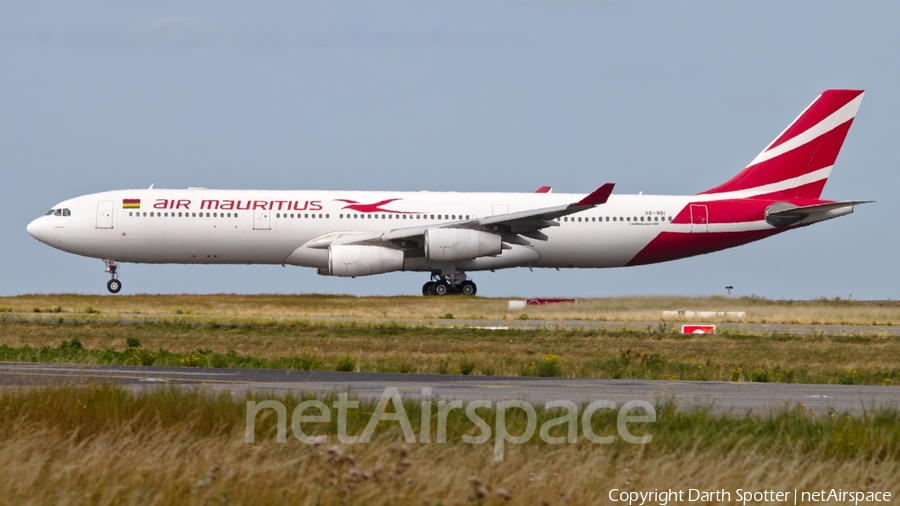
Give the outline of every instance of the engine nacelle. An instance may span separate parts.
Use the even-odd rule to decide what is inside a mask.
[[[376,246],[356,245],[333,245],[328,248],[329,255],[328,260],[328,274],[333,276],[352,277],[369,275],[401,270],[403,266],[404,252],[399,250]]]
[[[471,229],[447,228],[435,228],[425,230],[425,254],[428,259],[434,261],[451,261],[476,258],[486,256],[500,254],[502,250],[501,237],[498,235]]]

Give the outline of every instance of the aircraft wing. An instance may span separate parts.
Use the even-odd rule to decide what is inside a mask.
[[[473,229],[501,235],[505,243],[529,245],[529,241],[521,236],[544,241],[548,238],[540,230],[547,227],[560,226],[556,219],[583,211],[606,203],[614,188],[614,183],[608,183],[576,202],[557,206],[471,219],[419,226],[400,228],[385,232],[350,232],[329,234],[310,241],[306,246],[315,249],[326,249],[333,244],[361,244],[400,248],[401,249],[423,247],[425,230],[436,228],[458,228]]]

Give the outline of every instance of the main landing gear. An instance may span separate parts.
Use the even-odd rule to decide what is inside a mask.
[[[423,285],[422,292],[424,296],[459,294],[473,296],[477,293],[477,287],[475,283],[468,279],[464,273],[455,273],[450,276],[446,276],[438,274],[432,274],[431,280]]]
[[[118,265],[115,261],[111,260],[105,260],[106,268],[105,272],[110,274],[111,279],[108,281],[107,286],[108,291],[114,294],[118,293],[122,287],[122,283],[118,279]]]

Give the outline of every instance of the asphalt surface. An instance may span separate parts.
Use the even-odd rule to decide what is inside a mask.
[[[645,400],[651,403],[669,397],[680,405],[710,405],[716,410],[761,411],[799,403],[808,408],[858,412],[881,406],[900,406],[900,387],[874,386],[638,380],[500,377],[454,375],[240,369],[202,369],[198,368],[7,363],[0,362],[0,388],[29,387],[51,384],[112,382],[133,390],[169,385],[184,388],[198,388],[242,394],[248,391],[279,394],[305,392],[332,393],[348,391],[361,398],[378,398],[387,387],[397,387],[403,395],[412,398],[423,397],[423,388],[430,388],[432,398],[465,401],[518,399],[539,403],[555,400],[568,400],[579,404],[600,400],[614,401],[619,405],[630,400]]]

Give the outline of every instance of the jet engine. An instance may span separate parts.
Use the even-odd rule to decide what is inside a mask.
[[[369,275],[401,270],[403,266],[404,252],[399,250],[376,246],[358,245],[333,245],[329,247],[328,270],[329,275],[345,277],[352,277]]]
[[[436,228],[425,230],[425,254],[428,259],[434,261],[453,261],[500,254],[502,249],[501,236],[476,230],[452,228]]]

